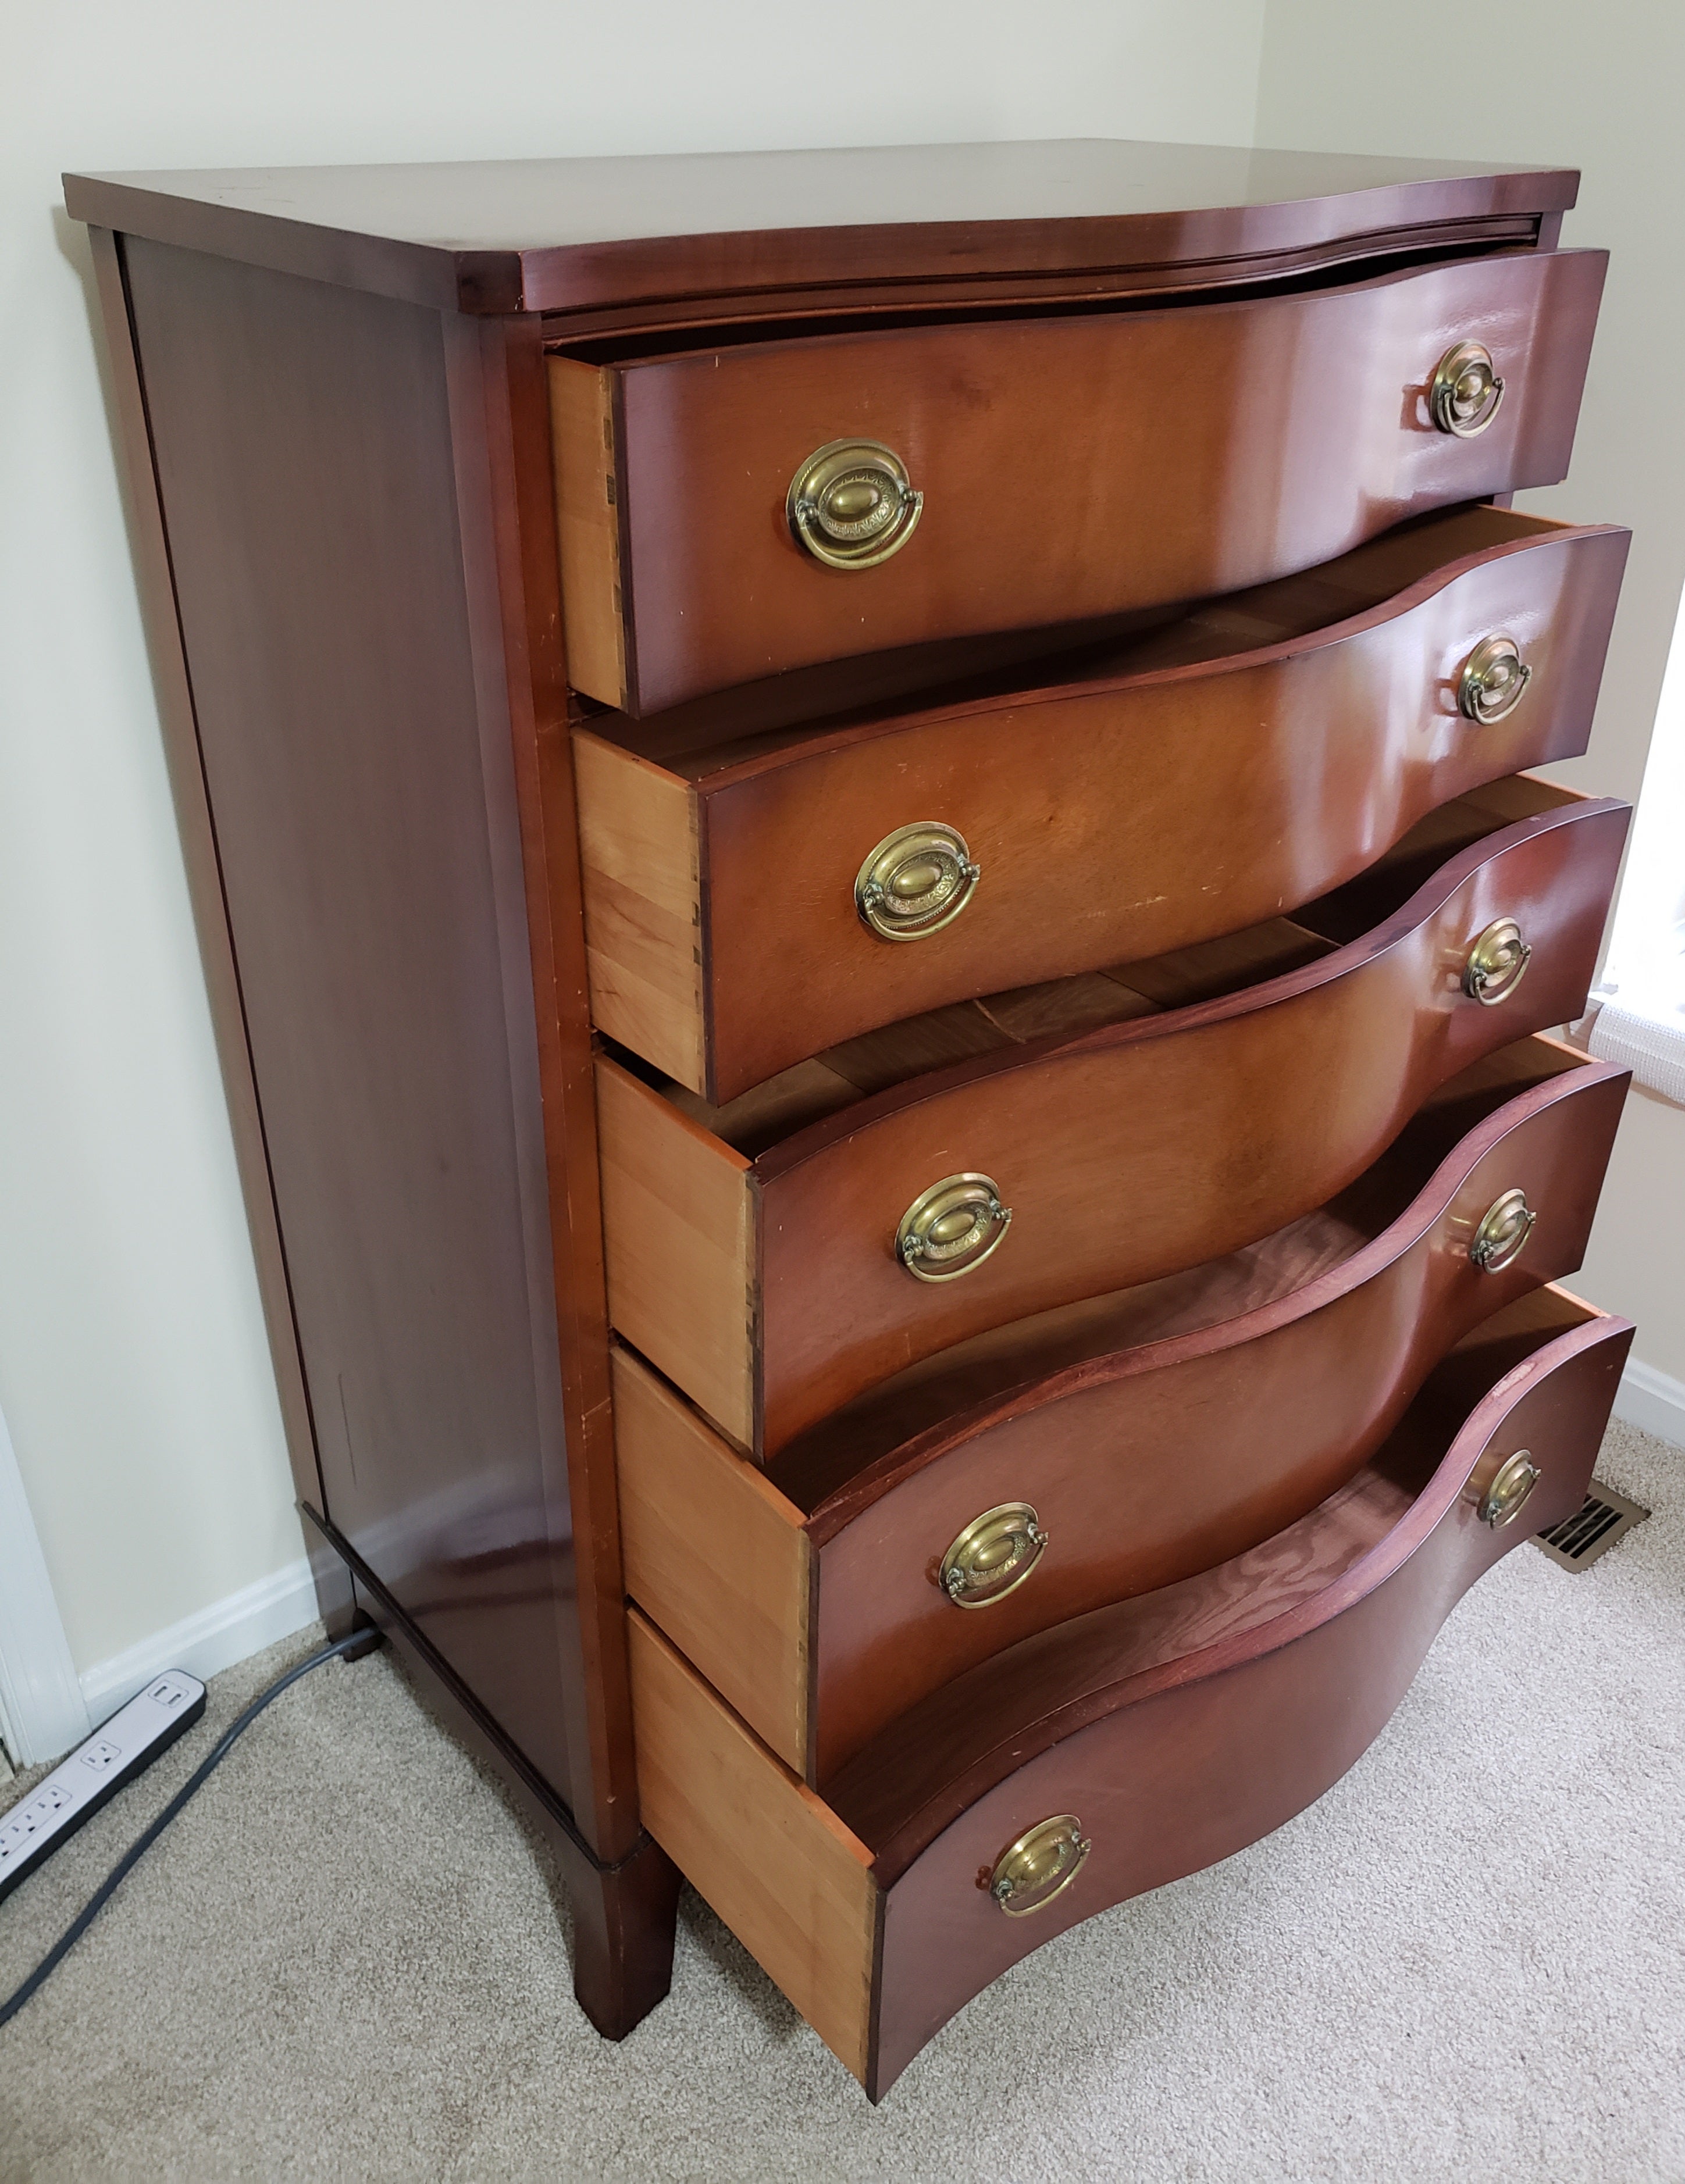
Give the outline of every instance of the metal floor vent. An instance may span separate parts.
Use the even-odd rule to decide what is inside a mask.
[[[1649,1517],[1651,1512],[1593,1477],[1582,1508],[1548,1531],[1536,1535],[1536,1543],[1557,1563],[1573,1571],[1585,1568],[1611,1548],[1627,1531]]]

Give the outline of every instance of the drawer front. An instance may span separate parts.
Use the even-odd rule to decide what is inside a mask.
[[[1627,1072],[1588,1062],[1515,1095],[1472,1128],[1394,1221],[1262,1306],[1215,1306],[1194,1332],[1108,1350],[1102,1340],[1037,1380],[1002,1371],[992,1392],[968,1408],[957,1366],[921,1397],[924,1418],[951,1398],[948,1416],[903,1438],[814,1502],[800,1446],[768,1475],[735,1454],[639,1362],[617,1353],[615,1391],[622,1531],[628,1592],[781,1759],[819,1786],[889,1721],[937,1687],[1033,1632],[1219,1564],[1303,1515],[1361,1466],[1393,1426],[1429,1369],[1471,1327],[1540,1284],[1569,1274],[1580,1263],[1627,1082]],[[976,1536],[982,1557],[1028,1518],[1046,1544],[1012,1542],[1024,1569],[1008,1590],[947,1592],[940,1583],[954,1542]],[[1483,1217],[1518,1189],[1534,1218],[1520,1250],[1481,1269],[1470,1256]],[[828,1441],[884,1451],[908,1401],[890,1381],[864,1416],[857,1407],[830,1423]],[[1214,1301],[1225,1295],[1234,1268],[1226,1261],[1205,1270]],[[978,1533],[979,1518],[1006,1509],[1015,1517]]]
[[[1370,863],[1426,813],[1476,785],[1585,749],[1625,560],[1626,533],[1604,530],[1532,534],[1453,561],[1375,610],[1296,638],[1180,667],[1024,691],[822,736],[701,779],[692,789],[581,733],[579,781],[594,1014],[600,1027],[710,1099],[724,1100],[801,1058],[876,1026],[964,998],[1152,956],[1257,923],[1338,886]],[[907,928],[862,915],[858,885],[881,844],[931,821],[951,833],[979,870],[957,914]],[[1458,708],[1465,670],[1482,644],[1509,638],[1530,672],[1521,699],[1497,719],[1477,722]]]
[[[1061,623],[1235,589],[1333,558],[1405,518],[1451,503],[1559,480],[1565,472],[1605,263],[1602,253],[1507,254],[1393,275],[1353,287],[1172,309],[845,334],[601,365],[553,359],[551,382],[570,678],[591,696],[637,714],[799,666],[934,639]],[[817,449],[854,440],[889,448],[922,498],[915,525],[895,517],[899,549],[868,566],[832,566],[801,544],[788,507],[792,484]],[[1470,341],[1487,350],[1505,390],[1486,429],[1468,438],[1435,426],[1431,388],[1442,359]]]
[[[980,1330],[1198,1263],[1255,1240],[1331,1198],[1370,1165],[1435,1086],[1498,1045],[1576,1017],[1583,1006],[1627,822],[1625,806],[1587,802],[1504,829],[1454,858],[1377,930],[1306,968],[1219,1000],[1096,1033],[1047,1054],[960,1065],[863,1102],[789,1139],[756,1162],[762,1406],[758,1446],[767,1456],[863,1389]],[[991,1178],[1012,1217],[992,1251],[954,1279],[919,1280],[899,1258],[896,1242],[909,1209],[947,1178]],[[1475,939],[1505,916],[1516,920],[1535,950],[1521,983],[1495,1007],[1469,999],[1460,980]]]
[[[1046,1634],[946,1688],[892,1725],[822,1797],[776,1758],[637,1610],[630,1615],[632,1689],[640,1805],[649,1830],[875,2098],[964,2002],[1042,1942],[1113,1903],[1230,1856],[1311,1803],[1354,1762],[1386,1721],[1446,1616],[1470,1583],[1515,1544],[1571,1513],[1582,1497],[1632,1330],[1548,1290],[1520,1334],[1480,1334],[1441,1370],[1370,1470],[1296,1527],[1202,1578]],[[1072,1817],[1087,1847],[1065,1889],[1022,1916],[1004,1910],[992,1886],[1030,1878],[1012,1848],[1058,1816]],[[1503,1466],[1515,1457],[1540,1473],[1520,1521],[1485,1522]]]
[[[1580,1266],[1625,1094],[1626,1072],[1576,1072],[1509,1104],[1471,1135],[1401,1219],[1348,1263],[1290,1298],[1200,1334],[1088,1362],[925,1434],[816,1511],[807,1529],[818,1558],[812,1652],[816,1774],[820,1786],[879,1730],[929,1691],[1032,1632],[1221,1563],[1303,1516],[1358,1469],[1390,1432],[1431,1366],[1476,1324],[1526,1291]],[[946,1553],[986,1511],[1028,1505],[1047,1542],[1015,1589],[982,1606],[959,1606],[938,1585]],[[1470,1249],[1484,1215],[1515,1189],[1537,1218],[1521,1250],[1494,1270],[1476,1266]]]
[[[1070,1733],[977,1797],[901,1869],[905,1847],[879,1848],[876,1872],[887,1891],[871,2089],[880,2093],[956,2008],[1030,1949],[1103,1908],[1214,1864],[1274,1830],[1315,1800],[1353,1764],[1388,1720],[1452,1607],[1485,1570],[1532,1534],[1570,1515],[1582,1500],[1632,1332],[1626,1323],[1597,1321],[1543,1349],[1525,1368],[1521,1390],[1497,1390],[1476,1409],[1426,1491],[1376,1548],[1319,1593],[1241,1636],[1087,1697],[1072,1711]],[[980,1884],[1010,1845],[1048,1816],[1074,1814],[1092,1849],[1065,1894],[1027,1916],[1007,1917]],[[1481,1521],[1474,1501],[1504,1458],[1526,1449],[1543,1471],[1524,1519],[1495,1529]]]

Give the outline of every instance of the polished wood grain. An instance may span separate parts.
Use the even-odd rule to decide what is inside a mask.
[[[1521,253],[1401,272],[1350,287],[1170,309],[903,329],[707,348],[600,367],[614,383],[619,540],[603,553],[625,577],[627,688],[574,678],[592,696],[638,715],[788,668],[940,638],[1057,624],[1238,588],[1322,562],[1432,507],[1559,480],[1566,470],[1606,260],[1599,253]],[[816,448],[849,437],[884,442],[901,457],[926,499],[918,527],[904,548],[879,566],[845,573],[817,563],[790,536],[784,502],[791,478]],[[1433,428],[1426,395],[1436,364],[1476,324],[1508,383],[1500,410],[1479,437],[1460,440]],[[563,475],[561,504],[593,489]],[[1340,370],[1347,356],[1373,359],[1361,371]]]
[[[745,311],[788,308],[778,292],[841,287],[852,304],[995,285],[1016,292],[1052,277],[1080,293],[1175,278],[1201,285],[1332,263],[1369,252],[1533,240],[1576,199],[1578,174],[1557,169],[1099,140],[826,150],[65,176],[66,202],[72,218],[373,292],[464,312],[589,310],[703,298]]]
[[[550,418],[537,330],[527,321],[444,322],[458,499],[483,706],[482,738],[488,776],[513,789],[513,812],[501,801],[499,916],[505,931],[520,924],[509,839],[519,834],[538,1096],[515,1106],[516,1144],[529,1173],[542,1167],[549,1214],[550,1301],[561,1379],[563,1435],[546,1440],[546,1495],[570,1511],[572,1562],[561,1571],[553,1607],[565,1675],[579,1695],[569,1724],[583,1831],[601,1875],[596,1903],[586,1882],[573,1890],[581,1931],[600,1930],[605,1946],[592,1956],[576,1950],[576,1988],[593,2023],[628,2029],[666,1990],[671,1939],[661,1929],[666,1886],[651,1869],[661,1859],[638,1824],[608,1375],[607,1318],[578,841],[559,603],[560,566],[546,467]],[[544,1228],[535,1222],[526,1236],[529,1284],[543,1308]],[[518,984],[507,993],[515,1056],[524,1063],[524,1013]],[[521,953],[516,939],[505,944],[517,978]],[[500,762],[505,719],[512,779]]]
[[[834,2051],[863,2081],[868,2070],[879,1893],[871,1877],[871,1853],[814,1793],[765,1751],[666,1640],[634,1610],[630,1623],[639,1794],[649,1831]]]
[[[831,1785],[823,1803],[756,1739],[648,1624],[633,1613],[639,1767],[654,1832],[876,2100],[953,2012],[1014,1961],[1102,1908],[1215,1862],[1283,1824],[1336,1781],[1381,1731],[1456,1600],[1495,1560],[1580,1504],[1632,1332],[1563,1291],[1544,1290],[1485,1323],[1440,1368],[1372,1462],[1297,1524],[1215,1569],[1027,1640],[902,1715]],[[987,1892],[996,1860],[1027,1827],[1063,1812],[1077,1815],[1091,1849],[1074,1884],[1033,1918],[1005,1918]],[[1525,1446],[1543,1473],[1521,1523],[1491,1529],[1476,1517],[1478,1496],[1505,1457]],[[786,1931],[791,1903],[810,1907],[803,1936]],[[870,1998],[862,2068],[859,1996]],[[851,1892],[856,1871],[866,1874],[868,1904]]]
[[[1631,1326],[1568,1303],[1554,1329],[1530,1332],[1511,1378],[1483,1375],[1486,1392],[1438,1433],[1405,1429],[1359,1489],[1243,1561],[1178,1591],[1113,1611],[1026,1647],[1018,1675],[990,1676],[988,1723],[939,1791],[953,1735],[935,1752],[935,1724],[899,1724],[900,1785],[876,1805],[865,1764],[853,1788],[872,1808],[875,1873],[889,1889],[873,2091],[879,2094],[957,2003],[1031,1948],[1106,1904],[1210,1864],[1280,1825],[1344,1774],[1390,1716],[1454,1602],[1499,1557],[1580,1505],[1631,1339]],[[1068,1895],[1029,1921],[1004,1919],[976,1883],[1003,1847],[1044,1814],[1075,1811],[1096,1847]],[[1529,1446],[1545,1474],[1522,1523],[1493,1532],[1476,1519],[1473,1498],[1501,1458]],[[950,1693],[946,1719],[978,1724],[963,1685]],[[1409,1501],[1436,1453],[1442,1459]],[[839,1785],[838,1809],[856,1810]]]
[[[1444,1351],[1504,1303],[1581,1263],[1628,1074],[1534,1039],[1453,1079],[1342,1200],[1229,1259],[957,1345],[834,1415],[762,1474],[632,1360],[617,1379],[622,1503],[663,1551],[627,1556],[633,1596],[778,1755],[819,1788],[891,1719],[935,1687],[1033,1632],[1225,1560],[1303,1516],[1371,1455]],[[1035,1507],[1052,1541],[1028,1581],[986,1610],[956,1609],[934,1582],[946,1546],[983,1510],[1019,1500]],[[1540,1219],[1520,1257],[1499,1273],[1481,1273],[1466,1256],[1478,1218],[1504,1190],[1521,1187]],[[812,1599],[797,1541],[817,1563]]]
[[[97,226],[89,232],[124,493],[163,740],[262,1307],[296,1498],[321,1500],[323,1491],[287,1274],[235,958],[225,912],[221,866],[207,790],[159,482],[153,462],[119,239]],[[307,1540],[319,1608],[337,1635],[347,1635],[354,1605],[349,1580],[338,1558],[312,1535]]]
[[[564,1854],[575,1907],[577,1992],[594,2023],[617,2038],[666,1991],[673,1890],[637,1817],[613,1467],[585,967],[549,454],[550,404],[537,328],[460,320],[128,240],[111,306],[138,359],[135,460],[149,466],[177,604],[148,604],[154,630],[176,644],[198,782],[183,826],[215,846],[215,883],[198,905],[224,1054],[247,1053],[243,1154],[270,1319],[301,1503],[325,1513],[312,1563],[338,1575],[326,1609],[336,1627],[372,1615],[472,1713],[506,1777],[527,1783]]]
[[[542,1143],[516,1144],[517,1113],[538,1138],[538,1080],[507,710],[483,722],[475,610],[465,582],[447,359],[436,317],[413,307],[130,239],[127,283],[231,931],[328,1513],[377,1568],[398,1601],[566,1801],[576,1787],[555,1586],[572,1538],[549,1244],[531,1263],[525,1239],[548,1232]]]
[[[747,1451],[769,1458],[829,1412],[923,1357],[991,1327],[1176,1270],[1251,1243],[1345,1189],[1394,1138],[1433,1088],[1499,1045],[1577,1015],[1588,986],[1627,822],[1626,807],[1527,783],[1538,815],[1497,827],[1475,799],[1433,816],[1359,886],[1366,925],[1359,937],[1331,946],[1344,914],[1343,890],[1307,911],[1319,929],[1278,921],[1260,951],[1243,934],[1117,975],[1192,1003],[1142,1016],[1141,994],[1124,983],[1117,1022],[1017,1045],[984,1004],[942,1013],[935,1029],[971,1045],[966,1056],[842,1100],[839,1077],[872,1077],[855,1049],[893,1044],[888,1034],[832,1052],[789,1088],[777,1079],[711,1116],[677,1089],[664,1098],[607,1060],[599,1068],[605,1091],[637,1114],[637,1145],[605,1192],[611,1318],[629,1340]],[[994,1177],[1014,1218],[990,1259],[956,1282],[918,1283],[896,1262],[892,1244],[901,1212],[933,1182],[962,1171]],[[1494,1009],[1466,999],[1459,981],[1470,944],[1502,915],[1518,918],[1536,950],[1517,993]],[[745,1205],[754,1222],[743,1285],[728,1296],[713,1284],[743,1251]],[[698,1219],[707,1219],[706,1282],[695,1274]],[[625,1312],[616,1298],[621,1253],[629,1268]],[[1272,955],[1297,967],[1266,975]]]
[[[761,1856],[758,1747],[644,1622],[629,1640],[612,1429],[600,1191],[619,1191],[618,1292],[644,1337],[665,1329],[699,1368],[734,1436],[692,1464],[695,1412],[628,1353],[622,1410],[668,1433],[626,1532],[637,1583],[672,1582],[689,1540],[735,1564],[737,1619],[765,1618],[762,1686],[791,1686],[789,1596],[813,1575],[812,1518],[739,1452],[760,1444],[764,1190],[799,1135],[820,1152],[907,1083],[988,1073],[1033,1040],[1052,1053],[1331,959],[1482,830],[1465,815],[1369,893],[1156,955],[1133,988],[1106,961],[1051,984],[1039,960],[988,1000],[931,1008],[891,1035],[880,1016],[850,1018],[816,1057],[734,1091],[723,1127],[700,950],[711,894],[693,771],[663,805],[583,842],[618,894],[585,926],[569,735],[570,684],[644,696],[624,463],[628,380],[694,354],[842,352],[876,326],[1002,346],[1138,323],[1331,298],[1437,259],[1445,275],[1547,290],[1588,288],[1588,264],[1554,255],[1574,176],[1172,148],[1060,146],[75,180],[72,203],[125,231],[96,250],[175,773],[295,1465],[333,1627],[364,1616],[390,1634],[423,1695],[510,1787],[556,1854],[572,1903],[576,1992],[599,2028],[622,2036],[666,1990],[678,1874],[637,1814],[641,1779],[670,1838],[874,2086],[906,2030],[882,2017],[883,1890],[861,1876],[874,1851],[784,1769]],[[1084,640],[1183,642],[1197,621],[1158,604],[1093,616],[958,641],[963,660],[894,644],[851,670],[782,680],[783,727]],[[1380,1216],[1352,1194],[1230,1268],[1230,1300],[1338,1261]],[[594,1067],[587,1011],[587,952],[617,980],[624,1046]],[[1524,404],[1559,434],[1571,409],[1532,370]],[[1565,384],[1587,312],[1552,317]],[[1238,381],[1200,390],[1230,420],[1248,415]],[[586,493],[555,506],[554,443]],[[662,1281],[723,1296],[668,1313]],[[619,1135],[598,1168],[598,1082]],[[1158,524],[1174,549],[1191,516],[1167,509]],[[693,1089],[671,1096],[640,1050]],[[1523,798],[1504,821],[1548,816]],[[671,921],[696,933],[688,965]]]
[[[799,1774],[811,1777],[809,1647],[813,1561],[801,1513],[767,1478],[707,1428],[697,1413],[635,1357],[617,1349],[612,1370],[626,1590],[764,1741]]]
[[[1476,784],[1585,749],[1626,555],[1628,536],[1477,506],[1408,526],[1320,569],[1205,606],[1146,638],[1013,668],[946,700],[924,695],[790,727],[778,720],[785,682],[700,702],[647,723],[598,716],[576,733],[594,1017],[601,1028],[712,1101],[724,1100],[806,1056],[882,1023],[975,994],[1163,953],[1292,908],[1353,877],[1429,811]],[[957,922],[916,944],[885,944],[857,916],[853,883],[864,857],[896,827],[934,816],[959,828],[984,878]],[[1523,701],[1503,721],[1478,727],[1457,710],[1459,677],[1477,643],[1498,632],[1514,638],[1534,672]]]

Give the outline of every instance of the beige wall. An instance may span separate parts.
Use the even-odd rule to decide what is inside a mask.
[[[1253,123],[1264,0],[851,0],[846,8],[802,0],[624,0],[610,8],[571,0],[297,0],[280,9],[250,0],[91,0],[73,8],[22,2],[8,14],[7,137],[0,176],[0,971],[7,1016],[0,1080],[0,1391],[78,1667],[84,1669],[292,1561],[301,1552],[176,845],[86,309],[81,237],[55,214],[61,169],[438,159],[1092,134],[1247,142]]]
[[[1378,0],[1268,0],[1255,142],[1269,145],[1576,165],[1583,171],[1579,205],[1565,223],[1564,243],[1608,248],[1611,263],[1570,477],[1565,486],[1524,497],[1522,504],[1556,515],[1627,524],[1635,536],[1591,749],[1585,758],[1553,772],[1591,794],[1637,796],[1685,576],[1685,408],[1679,393],[1685,335],[1685,139],[1679,109],[1685,77],[1685,9],[1665,0],[1497,0],[1457,24]],[[1590,1297],[1637,1319],[1636,1357],[1685,1382],[1685,1258],[1654,1240],[1685,1231],[1685,1111],[1636,1093],[1630,1103],[1580,1286]],[[1662,734],[1682,733],[1670,706]]]

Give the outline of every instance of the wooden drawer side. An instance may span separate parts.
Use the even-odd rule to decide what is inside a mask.
[[[750,1323],[756,1290],[747,1162],[611,1060],[599,1057],[597,1076],[605,1268],[611,1323],[669,1377],[684,1387],[730,1438],[746,1447],[755,1435]]]
[[[880,1895],[870,1873],[872,1853],[818,1797],[761,1745],[635,1607],[628,1618],[640,1813],[650,1832],[823,2040],[863,2084],[868,2075]]]
[[[611,375],[574,359],[549,359],[552,448],[569,679],[575,688],[613,705],[624,704],[628,684],[626,633],[630,619],[623,591]]]
[[[706,1076],[700,889],[695,800],[688,786],[666,772],[580,730],[574,737],[584,918],[592,1018],[599,1029],[641,1055],[694,1091],[704,1089]]]
[[[754,1466],[731,1451],[642,1362],[617,1348],[612,1360],[622,1540],[627,1591],[788,1766],[804,1776],[810,1772],[809,1646],[811,1554],[801,1512]]]

